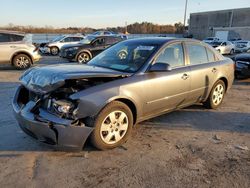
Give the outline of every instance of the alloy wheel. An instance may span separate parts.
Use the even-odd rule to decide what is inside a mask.
[[[25,68],[29,67],[30,63],[30,61],[27,57],[23,56],[20,56],[20,57],[16,59],[16,65],[20,68],[25,69]]]
[[[218,106],[222,101],[224,96],[224,86],[222,84],[218,84],[214,89],[212,97],[212,102],[213,100],[214,105]]]
[[[81,63],[85,63],[89,61],[90,60],[90,56],[86,53],[81,53],[78,57],[78,62]]]

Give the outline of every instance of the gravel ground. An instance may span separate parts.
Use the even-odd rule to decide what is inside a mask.
[[[23,133],[18,126],[12,114],[11,100],[18,84],[18,79],[22,72],[14,70],[9,67],[5,66],[0,68],[0,139],[0,187],[126,187],[215,187],[235,187],[246,188],[250,187],[250,79],[235,81],[233,88],[229,91],[220,110],[207,110],[198,105],[164,115],[141,123],[136,126],[129,141],[121,147],[107,151],[97,151],[87,143],[82,152],[74,153],[60,152],[34,141]],[[58,57],[45,57],[37,66],[64,63]]]

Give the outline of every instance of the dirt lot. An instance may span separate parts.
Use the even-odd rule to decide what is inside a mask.
[[[227,95],[223,104],[219,110],[207,110],[199,105],[184,109],[149,120],[136,126],[130,139],[124,146],[108,151],[97,151],[88,144],[84,148],[82,152],[76,153],[69,153],[56,151],[31,139],[20,130],[12,114],[11,100],[18,84],[18,78],[22,72],[14,70],[8,67],[1,67],[0,74],[0,156],[0,187],[126,187],[227,187],[250,187],[250,149],[250,114],[250,79],[237,81]],[[45,65],[52,62],[56,64],[61,62],[57,57],[45,57],[39,65]]]

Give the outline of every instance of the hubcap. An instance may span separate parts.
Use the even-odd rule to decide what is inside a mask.
[[[212,99],[212,100],[214,104],[215,105],[219,105],[222,101],[224,94],[224,86],[222,84],[218,84],[215,88],[213,92]]]
[[[27,58],[23,56],[19,57],[17,60],[16,58],[16,64],[19,66],[17,67],[24,68],[28,67],[30,63],[28,58]]]
[[[107,116],[106,117],[102,123],[100,131],[101,139],[107,144],[114,144],[120,141],[125,135],[128,129],[128,118],[126,114],[124,112],[120,111],[113,111]]]
[[[53,55],[56,55],[58,53],[58,49],[56,48],[52,48],[51,51]]]
[[[89,55],[85,53],[83,53],[79,55],[78,60],[79,63],[84,63],[89,61],[90,59]]]

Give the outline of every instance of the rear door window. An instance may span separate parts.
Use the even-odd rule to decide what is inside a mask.
[[[106,39],[106,43],[107,45],[111,45],[120,41],[122,39],[120,39],[116,37],[107,37]]]
[[[8,34],[0,33],[0,42],[10,42],[10,35]]]
[[[10,38],[12,42],[22,41],[24,37],[25,36],[17,35],[10,35]]]
[[[192,44],[188,43],[187,45],[186,43],[186,47],[187,49],[190,62],[191,65],[194,65],[206,63],[208,62],[208,59],[206,49],[204,46],[197,44]]]

